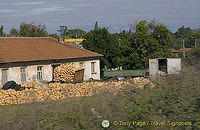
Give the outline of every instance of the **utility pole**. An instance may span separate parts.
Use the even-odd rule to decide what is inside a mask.
[[[119,46],[121,46],[121,39],[119,37]]]
[[[185,40],[183,38],[183,56],[185,59]]]
[[[195,47],[197,47],[196,38],[195,39]]]

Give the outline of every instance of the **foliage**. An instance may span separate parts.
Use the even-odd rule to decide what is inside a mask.
[[[65,38],[83,38],[85,36],[86,32],[80,29],[68,29],[70,30],[66,31],[64,35],[65,35]]]
[[[84,48],[88,49],[90,50],[104,55],[105,56],[101,59],[102,65],[102,69],[104,65],[108,68],[120,67],[121,66],[125,69],[145,69],[147,68],[148,60],[149,58],[160,57],[165,57],[170,56],[169,47],[169,31],[164,25],[160,24],[155,24],[154,22],[140,21],[133,30],[133,32],[128,31],[130,32],[122,31],[121,33],[117,34],[110,34],[106,28],[99,28],[97,22],[95,24],[95,29],[90,31],[86,36],[86,40],[83,43]]]
[[[185,43],[185,47],[187,48],[191,48],[198,45],[196,44],[199,44],[200,40],[200,31],[196,30],[198,31],[195,31],[189,28],[190,27],[185,27],[183,26],[179,28],[177,32],[174,33],[175,39],[172,44],[176,45],[176,46],[178,45],[179,47],[177,48],[182,48],[183,40],[184,38]]]
[[[43,37],[47,36],[48,33],[47,33],[45,25],[33,23],[28,24],[30,23],[21,23],[19,32],[21,36],[26,37]]]
[[[20,36],[19,30],[13,27],[10,31],[10,36],[17,36],[15,37]]]
[[[20,28],[19,30],[15,28],[12,28],[10,31],[10,32],[9,36],[13,36],[24,37],[44,37],[48,36],[48,33],[47,33],[45,25],[33,23],[22,23],[20,24]]]
[[[194,65],[198,67],[200,69],[199,67],[200,63],[200,46],[196,46],[198,47],[191,48],[193,49],[187,54],[185,59],[188,64],[190,65]]]
[[[168,57],[170,56],[169,47],[169,31],[164,25],[160,24],[155,24],[154,22],[140,21],[139,23],[134,26],[132,26],[132,32],[126,32],[124,31],[119,34],[122,44],[120,47],[121,53],[121,57],[120,62],[124,69],[145,69],[147,68],[148,60],[149,58],[164,57]]]
[[[0,29],[0,36],[3,37],[5,36],[4,30],[4,26],[1,26]]]
[[[105,65],[108,69],[109,68],[117,67],[116,61],[118,60],[119,53],[120,51],[118,45],[118,37],[114,34],[110,34],[106,28],[98,28],[97,25],[98,27],[97,23],[95,29],[90,31],[90,32],[86,34],[85,39],[87,39],[83,41],[82,44],[86,50],[87,49],[98,53],[105,55],[99,59],[101,59],[101,68],[104,68]]]

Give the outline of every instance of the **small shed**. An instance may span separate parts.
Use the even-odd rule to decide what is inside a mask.
[[[158,74],[179,74],[181,70],[181,59],[179,58],[157,58],[153,59],[149,59],[149,74],[150,76],[154,76]]]

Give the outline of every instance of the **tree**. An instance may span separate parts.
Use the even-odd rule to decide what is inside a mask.
[[[174,33],[175,36],[177,40],[176,40],[175,44],[177,44],[181,47],[179,48],[182,48],[182,43],[184,38],[185,43],[185,47],[188,48],[193,48],[191,47],[195,46],[195,41],[197,37],[196,38],[195,32],[188,27],[187,28],[183,26],[179,28],[177,32]]]
[[[2,25],[0,28],[0,36],[3,37],[7,34],[4,33],[4,27]]]
[[[97,31],[98,29],[98,22],[96,20],[95,25],[95,29],[93,30]]]
[[[118,40],[118,36],[114,34],[110,34],[106,28],[100,28],[96,27],[99,25],[95,24],[95,28],[96,29],[92,30],[86,34],[85,39],[82,43],[83,47],[86,49],[99,53],[104,55],[104,56],[100,58],[101,62],[101,69],[105,68],[103,67],[109,68],[113,68],[118,67],[117,62],[118,64],[117,60],[119,59],[120,51],[118,46],[119,44]]]
[[[20,36],[20,35],[19,31],[15,28],[13,27],[10,31],[10,36]]]
[[[128,40],[125,44],[121,46],[121,63],[125,63],[122,65],[124,69],[146,69],[148,66],[148,60],[149,58],[166,57],[170,56],[169,45],[169,31],[165,26],[161,24],[157,24],[154,22],[140,21],[137,25],[136,23],[132,30],[134,32],[129,36]]]
[[[66,38],[83,38],[86,34],[86,32],[80,29],[71,29],[69,30],[64,34]]]
[[[200,70],[200,46],[196,46],[198,47],[191,48],[193,49],[189,52],[188,53],[186,56],[185,60],[187,64],[188,63],[190,65],[192,65],[196,67],[197,67],[198,70]]]
[[[20,36],[27,37],[46,37],[48,34],[46,30],[46,29],[45,25],[33,23],[28,24],[30,23],[21,23],[19,32],[20,34]]]

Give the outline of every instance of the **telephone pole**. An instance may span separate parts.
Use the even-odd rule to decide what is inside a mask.
[[[197,47],[196,37],[195,40],[195,47]]]

